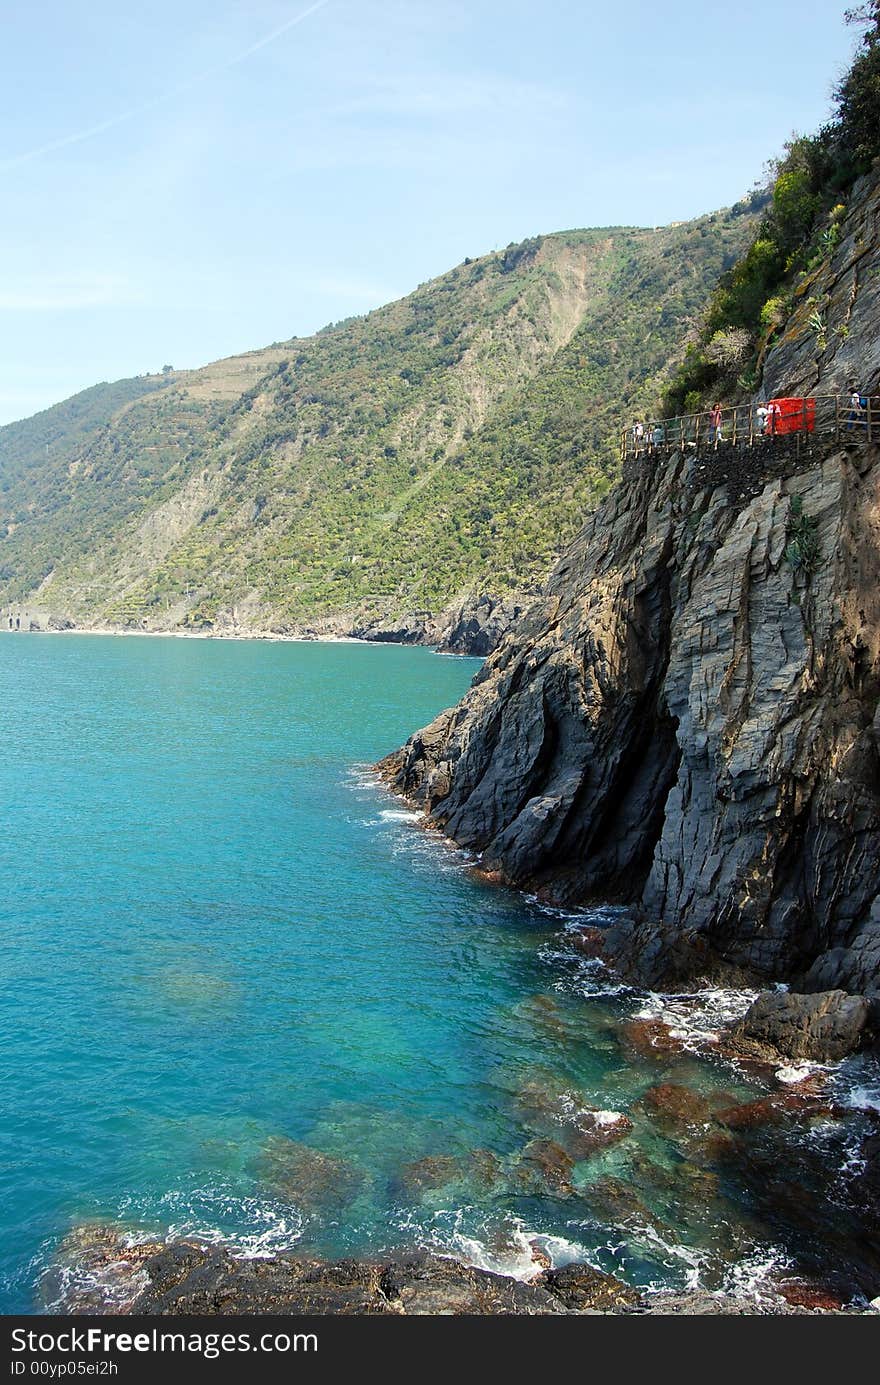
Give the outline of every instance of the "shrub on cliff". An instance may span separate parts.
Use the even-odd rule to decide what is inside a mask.
[[[664,392],[662,409],[666,416],[693,410],[705,404],[708,394],[729,396],[751,389],[769,342],[785,320],[786,291],[799,274],[810,272],[835,249],[846,208],[844,199],[859,176],[867,171],[880,153],[880,0],[872,0],[857,10],[847,12],[846,20],[864,29],[852,66],[835,88],[836,116],[815,135],[793,138],[773,170],[771,196],[751,246],[741,260],[723,276],[704,314],[702,329]],[[735,359],[716,348],[736,328],[748,333],[749,347]]]
[[[850,181],[868,170],[880,151],[880,0],[873,1],[847,14],[849,22],[865,26],[866,30],[858,53],[848,73],[837,86],[836,93],[839,114],[838,133],[844,138],[838,143],[838,168]]]

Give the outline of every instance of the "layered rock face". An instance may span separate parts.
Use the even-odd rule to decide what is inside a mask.
[[[438,652],[483,657],[493,652],[510,629],[523,610],[524,598],[513,596],[505,598],[480,593],[470,597],[444,613],[438,644]]]
[[[389,783],[426,807],[434,824],[479,855],[482,867],[563,904],[615,900],[632,904],[631,916],[605,934],[606,951],[641,980],[657,985],[711,972],[715,964],[768,978],[795,980],[806,990],[840,989],[880,997],[880,716],[880,453],[875,445],[822,451],[818,438],[802,455],[770,441],[746,454],[719,451],[707,464],[677,455],[634,471],[598,511],[533,603],[483,667],[466,697],[382,764]]]
[[[377,618],[364,624],[357,624],[348,632],[355,638],[371,642],[430,645],[436,646],[439,653],[478,657],[485,657],[496,649],[524,608],[526,597],[515,595],[504,597],[474,593],[452,604],[437,616],[427,612],[416,612],[384,619]]]
[[[761,395],[765,398],[788,394],[838,393],[854,387],[874,396],[880,385],[880,288],[880,178],[867,174],[853,189],[835,252],[796,287],[793,313],[781,337],[769,353],[764,366]]]

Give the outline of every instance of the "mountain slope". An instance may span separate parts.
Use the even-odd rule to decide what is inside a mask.
[[[269,348],[195,371],[166,373],[96,386],[26,420],[0,427],[0,600],[19,600],[60,563],[74,561],[133,512],[141,512],[165,488],[173,492],[194,449],[235,400],[281,358],[280,350]]]
[[[355,618],[419,609],[435,611],[472,586],[509,591],[536,581],[617,475],[616,430],[623,418],[652,401],[682,337],[720,273],[747,243],[752,217],[744,207],[658,230],[613,229],[548,235],[462,265],[397,303],[305,338],[193,372],[118,385],[123,402],[107,423],[93,410],[94,426],[71,427],[53,410],[58,430],[45,457],[46,416],[0,430],[0,497],[6,536],[0,543],[0,601],[96,625],[286,629],[330,613]],[[59,409],[81,415],[82,395]]]

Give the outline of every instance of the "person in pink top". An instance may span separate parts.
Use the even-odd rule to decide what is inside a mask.
[[[710,443],[719,443],[723,441],[722,430],[722,408],[720,403],[715,403],[712,408],[709,415],[710,427]]]

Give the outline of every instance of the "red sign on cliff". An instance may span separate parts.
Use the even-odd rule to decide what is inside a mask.
[[[815,427],[815,398],[774,398],[768,401],[768,432],[780,435],[802,431],[813,432]]]

